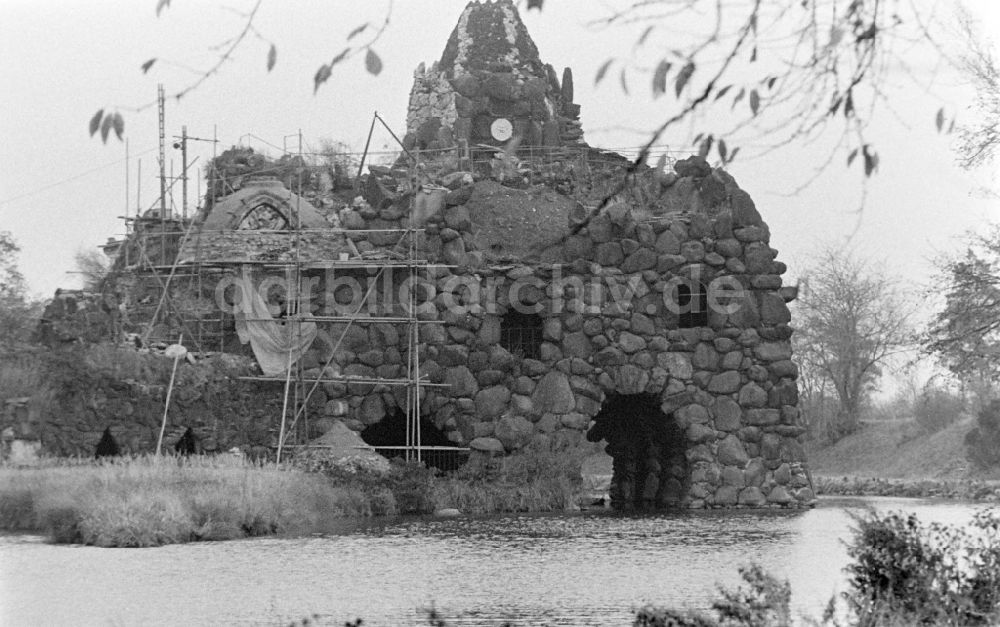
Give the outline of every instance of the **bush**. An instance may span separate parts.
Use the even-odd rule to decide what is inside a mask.
[[[977,426],[970,430],[965,438],[968,459],[977,467],[981,469],[988,469],[1000,466],[1000,400],[994,400],[980,410],[977,415]]]
[[[759,565],[754,564],[740,569],[741,576],[750,589],[738,588],[734,591],[719,587],[720,598],[713,602],[712,607],[715,617],[689,611],[647,606],[637,611],[633,625],[637,627],[719,627],[723,625],[736,625],[748,627],[786,627],[791,624],[790,613],[791,588],[788,582],[779,580],[765,572]]]
[[[921,525],[914,515],[905,516],[896,513],[880,516],[872,514],[858,518],[854,539],[847,551],[854,561],[848,568],[850,591],[845,597],[860,626],[881,625],[891,621],[903,624],[933,624],[988,625],[1000,620],[1000,511],[978,512],[968,530],[939,524]]]
[[[921,525],[913,515],[871,513],[856,519],[857,527],[848,551],[853,560],[847,569],[851,589],[843,595],[848,604],[847,623],[838,623],[835,599],[831,599],[820,621],[804,619],[804,623],[813,625],[844,624],[860,627],[930,625],[1000,625],[1000,510],[980,511],[966,529],[935,524]],[[640,627],[757,627],[786,626],[791,624],[789,584],[765,573],[758,565],[740,568],[740,574],[750,588],[731,591],[721,588],[709,614],[650,606],[637,610],[633,625]]]
[[[965,408],[965,401],[960,395],[946,388],[928,384],[913,402],[913,412],[915,420],[922,431],[926,433],[934,433],[950,425],[960,418]]]
[[[365,503],[363,507],[365,515],[429,514],[437,509],[433,494],[436,471],[414,461],[406,461],[398,458],[383,463],[379,460],[364,457],[333,459],[316,455],[304,455],[295,459],[298,467],[321,473],[336,487],[358,491]]]

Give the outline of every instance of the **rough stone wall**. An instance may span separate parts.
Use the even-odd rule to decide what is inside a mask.
[[[166,356],[103,345],[91,346],[78,345],[68,349],[38,354],[33,366],[40,374],[39,387],[45,389],[30,400],[26,415],[10,412],[0,413],[0,431],[8,430],[14,439],[40,442],[44,454],[92,456],[105,428],[109,428],[124,454],[153,452],[156,448],[173,361]],[[228,355],[219,355],[194,365],[182,360],[177,370],[164,442],[169,451],[189,426],[203,452],[224,451],[234,447],[265,456],[274,438],[274,432],[281,409],[281,386],[240,381],[235,377],[251,372],[249,360]]]
[[[572,74],[567,67],[561,85],[552,66],[544,64],[513,3],[509,0],[483,3],[470,2],[461,15],[440,59],[428,69],[422,64],[416,69],[408,107],[406,145],[423,149],[447,149],[457,145],[503,145],[490,132],[490,125],[500,117],[510,121],[521,146],[583,146],[583,135],[579,120],[580,107],[573,103]]]
[[[560,259],[496,266],[476,246],[484,236],[467,203],[486,182],[460,186],[444,195],[436,209],[422,216],[429,236],[422,249],[429,259],[455,265],[427,269],[434,297],[423,299],[418,316],[445,324],[423,324],[420,329],[421,373],[445,388],[425,388],[423,410],[452,441],[483,451],[513,451],[531,442],[580,442],[609,395],[653,394],[683,437],[683,459],[663,459],[657,478],[660,485],[673,487],[656,495],[657,504],[678,500],[692,507],[733,506],[794,506],[812,501],[801,447],[795,364],[791,361],[790,316],[786,303],[795,293],[781,284],[785,268],[768,245],[769,233],[749,198],[727,174],[695,160],[679,163],[662,198],[667,205],[689,209],[652,216],[621,203],[580,224],[576,233],[540,252],[541,257]],[[354,324],[334,359],[332,373],[363,376],[403,377],[407,354],[398,326]],[[356,383],[325,383],[322,420],[342,420],[356,431],[375,423],[404,400],[399,389]],[[722,312],[710,308],[705,325],[680,329],[680,316],[666,305],[679,277],[708,286],[724,278],[745,290],[736,307]],[[501,319],[511,308],[512,285],[520,306],[537,307],[543,320],[543,338],[537,358],[521,358],[501,346]],[[325,363],[330,349],[320,346],[306,358],[310,367]],[[343,326],[325,329],[335,341]],[[372,223],[359,214],[358,225]]]

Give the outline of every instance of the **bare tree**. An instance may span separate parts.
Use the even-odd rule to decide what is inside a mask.
[[[835,393],[838,403],[836,418],[827,427],[827,437],[835,440],[858,429],[861,412],[867,399],[876,386],[883,369],[893,356],[912,347],[914,339],[910,326],[911,310],[892,277],[843,251],[830,248],[824,251],[812,265],[804,280],[796,306],[798,327],[795,337],[797,356],[808,381],[811,376],[820,390],[827,389]]]
[[[694,144],[704,156],[716,156],[723,165],[736,158],[741,143],[766,146],[765,152],[796,142],[811,142],[833,125],[838,132],[823,169],[839,155],[866,178],[878,171],[878,151],[865,135],[877,110],[890,106],[886,85],[899,79],[925,87],[912,63],[931,57],[954,63],[938,40],[945,36],[939,6],[881,0],[744,0],[733,2],[702,0],[634,0],[620,3],[592,25],[606,28],[627,27],[629,37],[639,36],[596,69],[596,83],[616,74],[622,91],[643,82],[655,97],[670,97],[663,121],[648,129],[651,137],[635,163],[644,163],[650,150],[668,130],[687,122],[695,129]],[[314,94],[352,58],[362,59],[366,72],[379,75],[384,63],[374,48],[391,21],[392,1],[372,9],[373,19],[356,26],[341,43],[320,45],[316,53],[321,62],[313,75]],[[217,60],[173,96],[179,99],[219,72],[238,47],[259,44],[263,62],[270,71],[278,60],[278,44],[266,35],[259,11],[264,0],[250,0],[235,34],[211,48]],[[125,123],[118,110],[102,109],[91,117],[90,131],[106,140],[112,130],[120,137]],[[954,116],[928,102],[927,122],[935,117],[939,129],[952,128]],[[517,0],[522,9],[544,11],[545,0]],[[170,0],[156,0],[156,15],[169,15]],[[141,65],[142,72],[154,71],[159,59],[154,56]],[[149,108],[151,102],[132,110]]]
[[[20,249],[10,232],[0,231],[0,347],[5,350],[13,348],[25,342],[33,329],[40,310],[40,303],[31,298],[27,291],[26,283],[17,265],[17,256]]]
[[[78,272],[82,277],[84,290],[92,292],[100,292],[111,267],[110,260],[106,255],[95,249],[79,249],[74,256],[74,261]]]
[[[962,37],[968,44],[968,52],[961,57],[960,66],[964,73],[971,81],[977,95],[975,107],[981,117],[977,124],[971,125],[963,125],[960,130],[961,141],[958,148],[961,166],[971,169],[992,161],[1000,144],[1000,70],[988,42],[984,40],[977,31],[970,16],[962,12],[959,21]]]

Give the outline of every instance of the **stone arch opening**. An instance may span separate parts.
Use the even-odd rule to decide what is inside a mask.
[[[672,415],[661,411],[659,395],[648,393],[627,394],[609,393],[595,419],[595,423],[586,436],[592,442],[607,441],[606,451],[613,459],[613,473],[610,490],[612,506],[618,509],[652,508],[663,507],[678,503],[684,493],[683,483],[686,479],[685,436]]]
[[[377,452],[389,459],[406,457],[406,414],[402,408],[396,407],[392,410],[387,412],[381,420],[365,428],[360,434],[363,441],[370,446],[377,447]],[[421,416],[419,421],[421,438],[420,446],[454,446],[445,433],[436,427],[427,416]],[[435,455],[422,455],[423,460],[428,467],[434,467],[443,471],[454,470],[454,463],[443,456]]]

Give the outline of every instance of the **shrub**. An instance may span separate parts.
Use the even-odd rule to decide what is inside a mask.
[[[1000,400],[994,400],[980,410],[977,415],[977,426],[970,430],[965,437],[966,453],[968,459],[977,467],[981,469],[987,469],[1000,466]]]
[[[414,461],[406,461],[398,458],[388,461],[363,456],[335,459],[318,455],[301,455],[296,458],[297,467],[321,473],[335,486],[347,490],[357,491],[362,500],[363,515],[383,515],[432,513],[437,508],[433,495],[436,471]]]
[[[965,401],[959,394],[946,388],[937,386],[929,383],[914,401],[913,410],[915,421],[922,431],[926,433],[933,433],[941,430],[958,420],[965,408]]]
[[[788,581],[782,581],[768,574],[757,564],[740,568],[740,575],[750,588],[731,590],[720,587],[718,591],[720,596],[712,605],[714,617],[695,612],[651,606],[644,607],[637,611],[633,625],[637,627],[719,627],[723,625],[737,625],[747,627],[786,627],[791,624],[790,609],[791,590]]]
[[[968,530],[939,524],[921,525],[914,515],[890,514],[882,516],[871,514],[856,519],[855,537],[847,551],[854,561],[848,567],[850,591],[845,597],[860,626],[881,625],[890,620],[904,624],[935,624],[986,625],[1000,620],[1000,511],[984,511],[977,514]]]

